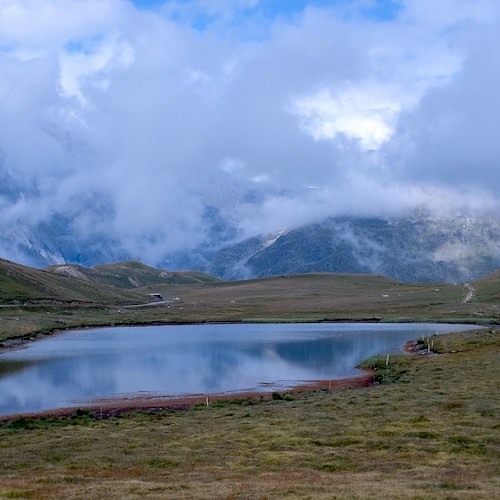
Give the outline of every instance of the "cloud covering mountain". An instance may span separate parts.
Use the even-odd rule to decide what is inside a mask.
[[[400,216],[422,209],[442,215],[484,213],[497,218],[500,210],[500,52],[500,4],[495,0],[348,0],[336,1],[216,0],[160,1],[96,0],[4,0],[0,2],[0,223],[4,236],[0,242],[1,256],[26,261],[19,253],[19,238],[33,231],[51,231],[92,244],[96,259],[110,250],[156,264],[168,254],[312,223],[330,216]]]

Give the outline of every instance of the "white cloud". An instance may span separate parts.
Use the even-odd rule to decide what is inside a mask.
[[[61,90],[66,97],[77,97],[81,103],[86,103],[81,87],[85,83],[92,82],[92,84],[104,91],[108,88],[113,71],[130,66],[134,59],[134,52],[130,44],[114,39],[102,40],[92,51],[66,51],[61,54],[59,58],[61,76],[60,81]]]
[[[365,88],[348,87],[340,91],[334,96],[326,89],[315,94],[296,99],[291,110],[302,118],[303,126],[316,140],[325,139],[335,139],[338,133],[342,133],[361,142],[362,147],[369,149],[376,149],[392,135],[393,125],[400,107],[398,100],[385,95],[385,89],[377,88],[377,85],[369,86]]]
[[[245,167],[245,162],[242,161],[236,158],[228,157],[226,157],[222,162],[220,168],[225,172],[230,173],[228,174],[233,174],[243,170]]]
[[[137,9],[127,0],[4,0],[0,7],[0,172],[9,172],[30,195],[30,209],[23,201],[4,197],[0,222],[46,217],[54,213],[69,213],[82,232],[105,227],[136,255],[147,254],[152,261],[168,251],[198,244],[207,235],[203,219],[207,204],[218,203],[225,217],[247,234],[342,213],[393,213],[423,206],[442,208],[435,198],[469,209],[498,209],[499,153],[496,137],[500,117],[498,56],[492,48],[499,44],[499,3],[467,0],[432,2],[407,0],[394,20],[381,21],[346,15],[335,7],[309,7],[291,18],[235,18],[257,1],[225,2],[170,2],[153,10]],[[191,24],[201,11],[213,20],[202,30],[194,29]],[[253,40],[248,34],[256,23],[268,23]],[[99,220],[100,206],[96,200],[105,200],[106,211]],[[379,149],[378,155],[367,154],[365,149]],[[212,193],[231,190],[218,198]]]

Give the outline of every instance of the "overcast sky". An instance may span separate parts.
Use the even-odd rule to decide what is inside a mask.
[[[155,261],[167,251],[188,248],[203,241],[205,234],[203,219],[207,204],[223,208],[224,216],[238,226],[241,236],[287,228],[332,215],[404,215],[417,208],[441,213],[486,211],[500,213],[500,1],[491,0],[0,0],[0,170],[12,177],[24,193],[16,197],[0,196],[0,223],[33,222],[64,212],[82,234],[103,230],[118,237],[127,250],[146,261]]]

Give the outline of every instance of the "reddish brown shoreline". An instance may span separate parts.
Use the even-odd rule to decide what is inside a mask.
[[[204,404],[212,404],[219,401],[237,400],[241,401],[245,400],[254,403],[273,400],[273,392],[288,393],[286,394],[317,390],[330,390],[334,392],[347,389],[367,387],[374,383],[375,373],[371,370],[362,370],[366,372],[355,377],[333,380],[319,380],[295,386],[290,389],[271,391],[256,391],[236,393],[208,394],[202,394],[176,397],[160,396],[135,396],[106,399],[101,402],[97,400],[88,405],[48,410],[32,413],[26,413],[0,416],[0,422],[7,422],[21,418],[35,419],[42,418],[56,418],[73,417],[78,409],[89,411],[98,419],[103,419],[118,416],[124,413],[138,411],[154,412],[169,411],[185,411],[195,405]]]

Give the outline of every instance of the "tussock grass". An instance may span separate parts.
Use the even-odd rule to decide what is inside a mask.
[[[182,412],[169,411],[160,413],[137,412],[102,420],[82,410],[72,418],[54,419],[17,420],[0,425],[0,498],[169,498],[365,498],[372,496],[391,498],[494,498],[500,495],[498,478],[500,397],[498,391],[500,333],[493,330],[436,336],[434,345],[443,354],[392,358],[388,366],[378,358],[368,363],[385,373],[379,384],[371,387],[334,392],[325,390],[294,393],[292,398],[273,399],[255,404],[245,401],[226,401],[208,406],[199,405]]]

